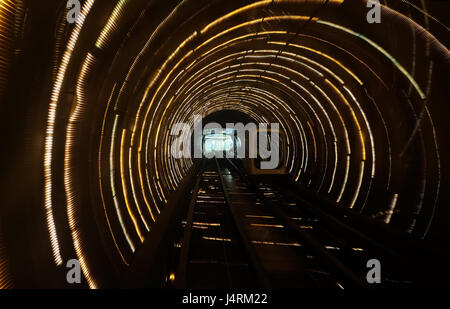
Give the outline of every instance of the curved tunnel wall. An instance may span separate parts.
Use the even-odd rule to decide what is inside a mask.
[[[1,57],[21,69],[16,72],[1,65],[0,80],[29,87],[30,93],[21,93],[19,86],[10,86],[4,95],[8,102],[19,101],[18,108],[4,111],[24,116],[20,122],[6,121],[28,141],[24,145],[11,137],[6,141],[19,150],[16,154],[26,162],[22,170],[5,167],[6,174],[30,173],[29,179],[13,181],[2,215],[5,251],[0,241],[0,256],[6,268],[0,268],[1,282],[10,282],[10,269],[19,285],[42,283],[42,279],[25,283],[27,277],[19,266],[28,259],[16,260],[11,266],[9,256],[33,250],[36,256],[28,266],[30,271],[45,262],[45,271],[57,277],[68,259],[79,258],[88,286],[92,288],[113,285],[130,264],[136,251],[164,209],[167,201],[194,163],[189,159],[175,159],[170,156],[170,147],[175,137],[169,134],[173,124],[181,122],[193,124],[194,115],[207,116],[223,110],[241,111],[260,123],[278,122],[288,138],[287,167],[290,177],[312,191],[337,203],[419,237],[446,241],[445,226],[448,222],[448,124],[448,71],[449,65],[448,28],[430,14],[427,7],[417,7],[402,1],[386,1],[382,7],[381,24],[368,24],[366,1],[317,0],[241,1],[115,1],[83,0],[81,14],[77,24],[66,23],[67,8],[60,4],[37,5],[26,1],[1,1],[1,18],[6,39],[14,40],[15,55],[1,44]],[[7,220],[19,214],[31,227],[23,229]],[[35,30],[48,49],[32,45]],[[20,187],[30,191],[30,197],[20,196]],[[61,285],[64,279],[56,279],[49,285]],[[12,238],[21,233],[22,245]],[[28,79],[17,72],[30,71]],[[34,59],[37,48],[42,59]],[[37,18],[46,13],[47,22]],[[29,141],[39,139],[38,145]]]

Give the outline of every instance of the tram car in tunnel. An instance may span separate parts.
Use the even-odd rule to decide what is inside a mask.
[[[263,129],[259,128],[257,132],[253,132],[254,136],[247,139],[246,147],[247,145],[249,152],[249,156],[243,159],[243,165],[247,174],[252,175],[279,175],[288,174],[287,170],[288,154],[288,145],[286,141],[286,136],[281,129]]]

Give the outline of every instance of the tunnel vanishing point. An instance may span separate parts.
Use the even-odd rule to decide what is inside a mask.
[[[0,0],[0,115],[1,121],[0,288],[168,288],[346,288],[450,286],[450,76],[449,30],[450,1],[379,0],[93,0],[71,1]],[[261,135],[280,156],[275,168],[260,168],[270,156],[261,153]],[[200,146],[201,157],[173,156],[174,145],[183,152]],[[196,138],[192,132],[199,118],[203,124],[218,123],[224,129],[204,128]],[[246,125],[243,135],[225,127],[229,123]],[[256,157],[236,157],[237,150],[258,152]],[[191,143],[183,148],[174,142],[180,138]],[[277,124],[277,128],[261,129],[261,124]],[[186,130],[173,130],[181,122]]]

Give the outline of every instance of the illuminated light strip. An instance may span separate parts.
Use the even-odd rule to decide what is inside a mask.
[[[311,19],[307,16],[272,16],[274,17],[269,17],[261,18],[242,23],[227,29],[210,38],[195,48],[194,51],[196,51],[214,40],[226,34],[238,29],[246,27],[252,25],[268,21],[275,20],[277,21],[285,19],[294,20],[303,20],[305,21]],[[312,18],[315,22],[318,18]]]
[[[233,102],[235,103],[227,104],[223,104],[223,108],[228,108],[234,110],[240,111],[247,114],[252,118],[256,120],[260,123],[269,123],[266,119],[258,117],[258,115],[254,113],[255,112],[251,109],[244,107],[240,106],[243,104],[240,102]],[[208,106],[206,106],[205,112],[205,116],[206,116],[215,112],[222,110],[222,106],[220,107],[215,107],[214,108],[215,104],[211,104]]]
[[[154,161],[158,188],[157,193],[161,201],[164,200],[165,203],[167,203],[167,200],[164,195],[159,179],[159,175],[157,166],[157,162],[155,159]],[[155,140],[154,152],[154,156],[156,159],[156,148],[157,150],[156,144],[159,139],[159,132],[163,118],[174,97],[172,97],[168,104],[167,104],[159,123],[157,132]],[[150,129],[152,126],[153,119],[150,125],[147,136],[146,143],[146,160],[149,158],[147,153],[148,149],[148,144],[150,136]],[[163,85],[167,79],[175,69],[192,51],[183,57],[169,73],[168,77],[163,81]],[[164,97],[167,93],[169,89],[168,88],[159,101],[157,106],[159,106]],[[173,187],[171,175],[170,174],[169,179]],[[147,111],[146,118],[148,117],[149,108]],[[141,138],[141,144],[142,142],[142,137],[143,131],[142,129]],[[161,84],[157,92],[161,89],[162,84]],[[175,80],[173,80],[169,87],[173,84]],[[152,103],[155,98],[153,95]],[[148,180],[148,173],[147,175],[147,182]],[[166,164],[166,170],[168,172]],[[177,76],[181,75],[179,73]],[[158,211],[159,213],[159,208]]]
[[[295,182],[299,182],[298,181],[301,175],[304,163],[305,153],[305,142],[303,138],[303,134],[301,132],[301,127],[300,120],[296,117],[292,115],[290,115],[291,119],[293,120],[298,132],[300,132],[299,137],[300,137],[301,151],[301,160],[297,175],[295,179]]]
[[[335,78],[340,84],[344,84],[344,81],[338,76],[330,70],[324,66],[317,62],[313,60],[303,56],[297,54],[284,51],[282,54],[287,55],[289,55],[296,58],[301,59],[304,61],[312,63],[320,68]],[[299,62],[305,66],[309,69],[317,73],[319,76],[324,77],[324,74],[323,74],[310,66],[306,65],[305,63]],[[280,55],[279,58],[281,57]]]
[[[361,161],[360,166],[360,171],[358,179],[357,187],[356,187],[354,195],[352,200],[349,206],[349,208],[353,208],[356,202],[359,195],[363,179],[365,161]]]
[[[249,94],[249,96],[245,97],[241,96],[232,92],[233,94],[228,95],[226,94],[215,97],[212,101],[216,104],[226,104],[227,101],[234,101],[238,103],[236,104],[241,104],[245,103],[249,105],[254,105],[256,109],[259,105],[265,108],[272,113],[276,113],[277,111],[266,106],[266,101],[262,99],[258,96],[254,95],[254,93]],[[278,115],[273,115],[278,119],[279,119]]]
[[[4,238],[2,233],[0,230],[0,290],[3,289],[10,289],[14,287],[10,272],[9,270],[10,264],[8,260],[6,249],[4,245]],[[0,5],[0,9],[1,11],[1,7]]]
[[[104,115],[101,132],[99,148],[98,163],[99,182],[100,194],[103,208],[105,216],[109,231],[113,241],[115,247],[123,262],[127,267],[130,264],[126,260],[117,243],[117,241],[112,229],[109,217],[106,209],[106,205],[103,192],[102,177],[102,167],[101,160],[103,144],[104,132],[106,123],[106,119],[112,98],[114,94],[116,87],[116,82],[113,87],[109,98],[107,104]]]
[[[263,241],[252,241],[253,244],[269,245],[280,246],[288,246],[301,247],[301,244],[295,242],[293,243],[274,242]]]
[[[390,204],[389,207],[389,209],[384,220],[384,223],[389,224],[391,220],[393,214],[396,206],[397,204],[399,194],[394,194]]]
[[[424,237],[427,234],[431,226],[432,222],[434,218],[436,207],[439,196],[441,185],[441,179],[442,175],[441,168],[441,156],[440,158],[438,139],[435,126],[428,108],[428,106],[425,106],[426,113],[428,118],[429,118],[432,130],[437,160],[437,184],[436,193],[434,201],[432,213],[429,222],[426,229],[424,233]]]
[[[261,1],[242,7],[231,12],[217,19],[213,22],[209,24],[201,30],[201,34],[203,34],[220,23],[234,16],[249,10],[257,8],[271,4],[274,1],[270,0],[264,0],[266,1]],[[300,1],[302,2],[306,2],[303,0],[277,0],[274,2],[278,3],[285,2],[290,3],[288,2],[293,2],[295,3]],[[345,1],[343,0],[329,0],[328,3],[331,4],[341,4]],[[317,0],[313,2],[322,3],[324,2],[321,0]]]
[[[275,21],[288,20],[292,20],[299,21],[297,20],[306,21],[310,20],[312,21],[316,21],[319,19],[316,17],[305,16],[299,15],[280,15],[276,16],[264,17],[264,21]]]
[[[8,57],[13,55],[13,47],[12,45],[14,21],[16,13],[18,10],[16,1],[8,0],[0,0],[0,97],[1,97],[6,86],[6,83],[8,79],[8,72],[11,59]],[[14,288],[14,283],[10,271],[10,263],[6,249],[4,236],[1,231],[1,225],[0,228],[0,289],[9,289]]]
[[[191,76],[189,78],[186,82],[187,82],[206,69],[222,60],[232,57],[239,54],[245,54],[248,52],[258,53],[265,52],[271,52],[275,53],[279,51],[276,50],[255,50],[251,51],[247,51],[235,53],[224,57],[209,64],[197,71]],[[288,52],[283,52],[283,54],[312,63],[327,72],[336,79],[342,84],[345,83],[331,71],[319,63],[312,60],[308,58],[292,53]],[[278,56],[278,58],[283,59],[290,62],[294,62],[303,66],[313,71],[322,78],[324,75],[315,69],[308,65],[304,63],[294,59],[288,57],[282,56]],[[247,55],[237,58],[239,61],[243,58],[274,58],[276,55],[259,55],[261,56],[250,54],[252,55]],[[235,65],[235,67],[239,67],[241,65]],[[228,62],[233,60],[233,59],[226,61]],[[180,91],[179,89],[176,94]]]
[[[340,248],[339,247],[331,246],[324,246],[326,249],[331,250],[340,250]]]
[[[125,87],[127,83],[127,82],[130,78],[131,74],[138,62],[143,56],[145,52],[148,48],[151,42],[155,35],[167,21],[169,19],[178,11],[178,7],[170,13],[163,22],[159,24],[155,30],[151,35],[147,41],[145,45],[140,51],[136,58],[134,60],[128,72],[124,83],[122,87],[121,92]],[[141,111],[143,104],[140,104],[136,115],[135,120],[133,127],[133,131],[131,141],[131,145],[133,146],[134,144],[135,136],[137,125],[139,122]],[[143,101],[145,101],[146,95],[144,95]]]
[[[142,193],[142,194],[148,210],[153,221],[154,223],[155,221],[155,217],[152,209],[145,193],[144,184],[144,182],[141,169],[139,167],[141,164],[141,158],[140,151],[138,151],[138,167],[139,177]],[[153,197],[151,190],[151,188],[149,188],[150,192],[151,195],[155,205],[156,205],[156,202]]]
[[[361,128],[357,119],[356,115],[353,110],[353,109],[345,97],[334,84],[330,83],[327,79],[326,82],[333,87],[335,91],[336,91],[347,106],[349,108],[355,123],[357,127],[358,135],[359,133],[362,155],[362,162],[366,160],[365,142],[364,139]],[[350,208],[352,208],[356,199],[359,194],[361,183],[358,184],[354,197],[350,205]],[[360,169],[360,181],[362,181],[362,176],[361,174],[364,169],[364,164],[361,164]],[[347,171],[349,167],[347,163],[347,167],[346,174],[344,184],[346,184],[348,178]],[[343,191],[342,191],[337,201],[339,203],[342,197]],[[349,162],[349,158],[348,156],[348,160]]]
[[[263,18],[261,18],[254,20],[250,21],[240,24],[237,25],[227,29],[212,37],[205,41],[194,49],[194,51],[196,51],[211,42],[217,38],[235,30],[238,29],[251,25],[255,24],[260,23],[262,22]]]
[[[167,199],[165,198],[164,193],[159,183],[159,175],[157,166],[157,162],[156,158],[157,156],[156,152],[157,148],[157,144],[159,139],[159,135],[161,127],[162,122],[168,109],[172,102],[175,97],[173,95],[172,97],[166,105],[166,106],[161,117],[160,116],[160,121],[158,125],[155,137],[154,152],[154,164],[157,182],[161,192],[164,202],[167,203]],[[150,134],[149,134],[148,133],[147,138],[149,138]],[[149,132],[150,133],[150,129]]]
[[[115,166],[114,168],[115,162],[114,157],[115,143],[119,116],[120,115],[116,114],[114,122],[111,136],[110,155],[110,184],[116,213],[122,230],[130,248],[133,253],[135,252],[135,246],[130,236],[124,223],[122,214],[120,208],[119,202],[116,191],[115,186],[116,188],[114,177],[115,179]]]
[[[196,37],[198,33],[195,31],[180,44],[171,55],[167,58],[163,64],[158,70],[156,76],[152,78],[152,80],[147,87],[146,95],[148,91],[152,86],[153,86],[154,82],[158,79],[162,72],[167,66],[170,61],[174,58],[175,58],[179,51],[183,48]],[[188,56],[184,56],[183,58],[187,57]],[[189,52],[193,52],[192,50]],[[171,73],[173,70],[172,68]]]
[[[231,242],[231,239],[227,238],[221,238],[213,237],[209,237],[203,236],[203,239],[206,240],[220,241],[225,242]]]
[[[317,147],[316,140],[315,138],[313,129],[309,121],[307,121],[307,124],[310,130],[311,134],[313,138],[314,154],[314,163],[318,162],[317,161]]]
[[[388,88],[384,81],[381,78],[373,69],[362,60],[355,55],[344,48],[329,41],[313,36],[302,34],[298,34],[298,36],[305,37],[313,39],[317,41],[323,42],[332,46],[336,47],[336,48],[341,50],[355,59],[368,69],[380,82],[386,89]]]
[[[426,8],[423,10],[419,7],[408,1],[404,0],[398,0],[405,3],[411,6],[417,10],[424,15],[426,24],[427,24],[427,28],[429,28],[429,25],[428,18],[430,18],[443,27],[448,31],[450,31],[450,28],[443,23],[438,19],[433,16],[427,12]],[[425,7],[424,3],[423,2],[423,7]],[[381,5],[384,7],[387,7],[383,5]]]
[[[142,58],[144,54],[148,49],[149,46],[155,35],[167,21],[177,13],[178,7],[169,14],[163,22],[158,25],[156,29],[152,34],[147,41],[145,45],[140,51],[138,55],[135,59],[127,74],[127,76],[123,85],[121,91],[123,90],[133,71],[138,62]],[[147,198],[144,187],[142,172],[140,167],[141,159],[140,155],[142,144],[140,144],[138,151],[138,164],[139,178],[143,197],[152,219],[155,223],[155,218],[152,210]],[[135,145],[134,144],[136,131],[141,117],[141,110],[143,106],[142,102],[146,100],[147,93],[146,93],[138,109],[133,126],[132,125],[133,130],[131,140],[131,146]],[[152,198],[156,206],[156,201],[155,201],[150,188],[149,188]]]
[[[349,174],[350,162],[350,153],[346,158],[346,167],[344,179],[342,187],[338,197],[336,201],[338,204],[341,200],[346,187],[348,179]]]
[[[165,176],[168,177],[170,186],[169,191],[171,190],[176,191],[175,180],[174,174],[175,175],[172,164],[170,159],[169,161],[165,166],[166,172]],[[164,152],[163,157],[164,158],[169,158],[170,156],[169,151],[170,153],[170,147],[168,143],[169,139],[169,130],[167,130],[166,133],[164,145],[162,148],[163,152]]]
[[[417,43],[416,42],[416,35],[415,35],[413,27],[411,25],[412,35],[412,52],[411,75],[414,76],[415,76],[416,72],[416,57],[417,59],[416,47]],[[412,84],[409,84],[408,93],[408,97],[410,97],[413,89]],[[412,19],[411,12],[408,12],[409,18]],[[429,52],[429,48],[426,48],[427,56],[428,57],[429,57],[428,52]]]
[[[173,169],[173,173],[175,174],[175,182],[177,188],[182,179],[185,174],[184,173],[184,166],[185,162],[183,160],[186,158],[182,158],[177,160],[170,156],[169,160],[171,163],[171,169]],[[181,115],[185,115],[187,114],[183,111],[183,107],[180,107],[179,113],[176,114],[170,127],[174,127],[174,123],[179,123],[185,121],[186,119],[182,119]],[[189,132],[185,132],[186,134],[181,138],[185,139],[189,138]],[[169,138],[171,139],[171,144],[173,144],[173,142],[177,138],[171,135]],[[168,145],[167,147],[166,145],[167,149],[169,149]],[[182,170],[180,170],[180,165],[181,167]]]
[[[265,118],[257,117],[259,116],[252,111],[252,110],[242,106],[242,102],[235,102],[225,101],[229,103],[224,103],[220,102],[218,103],[223,104],[223,107],[229,108],[234,110],[241,111],[245,113],[249,114],[250,117],[256,120],[260,123],[268,123],[268,122]],[[215,102],[211,102],[210,104],[205,106],[205,112],[204,110],[205,116],[206,116],[214,112],[222,110],[222,106],[218,107],[216,106]]]
[[[117,22],[124,12],[125,7],[127,3],[127,0],[119,0],[109,18],[106,24],[100,34],[95,44],[97,48],[102,49],[106,47],[108,43],[109,38],[114,31],[116,31],[117,27]]]
[[[188,78],[185,82],[183,86],[184,87],[188,87],[184,85],[188,84],[190,80],[194,80],[195,82],[195,77],[203,72],[208,70],[208,68],[213,67],[220,65],[221,60],[227,59],[235,55],[241,54],[245,54],[247,52],[238,52],[233,54],[226,56],[221,59],[216,60],[209,63],[205,65],[199,69]],[[200,64],[198,63],[197,63],[199,58],[196,58],[194,61],[185,68],[184,72],[187,72],[195,63]],[[183,88],[179,88],[175,93],[175,95],[178,95],[179,91]],[[208,58],[204,57],[201,61],[203,61]]]
[[[2,12],[0,13],[4,14],[4,11],[8,12],[12,14],[14,14],[15,7],[16,5],[16,1],[8,0],[1,0],[0,3],[0,8]]]
[[[276,217],[271,216],[267,216],[251,215],[246,215],[246,217],[253,218],[264,218],[269,219],[273,219]]]
[[[236,75],[235,78],[261,78],[266,79],[270,81],[277,83],[275,84],[280,84],[282,83],[278,80],[277,79],[266,76],[251,74],[239,74],[241,75]],[[233,78],[235,77],[230,77]]]
[[[285,70],[289,71],[289,72],[299,76],[304,79],[308,81],[311,79],[301,73],[288,67],[283,66],[278,64],[272,63],[271,66],[272,67],[280,68]],[[282,57],[280,58],[285,58],[286,57]],[[277,57],[279,58],[281,57]]]
[[[330,75],[335,77],[339,82],[343,83],[342,79],[341,79],[331,71],[319,63],[311,59],[302,56],[297,54],[284,51],[283,53],[282,51],[282,55],[287,55],[292,56],[298,59],[302,59],[303,60],[314,64],[330,74]],[[320,72],[314,68],[300,61],[296,60],[293,60],[297,63],[305,67],[314,72],[321,77],[325,76]],[[287,57],[282,56],[278,56],[278,58],[283,59],[285,59],[289,61],[292,61],[292,59]]]
[[[336,146],[337,138],[335,130],[332,122],[327,112],[323,106],[315,96],[303,86],[293,80],[290,81],[297,85],[301,89],[309,95],[313,100],[325,116],[333,136],[335,155],[337,156]],[[328,168],[328,148],[325,142],[325,160],[324,158],[325,164],[324,171],[320,185],[318,187],[317,191],[318,193],[321,189],[325,180],[326,172]],[[322,122],[315,111],[312,108],[308,102],[304,99],[303,99],[306,103],[313,111],[314,115],[318,121],[320,125],[323,137],[325,141],[327,140],[325,134],[326,134],[323,126]],[[312,128],[311,129],[312,134],[314,141],[314,145],[316,145],[316,142]],[[317,160],[317,151],[315,148],[315,163]],[[310,83],[314,85],[311,81]],[[336,166],[333,167],[336,169]],[[308,121],[308,125],[310,125]]]
[[[348,101],[339,89],[333,84],[327,80],[325,80],[329,85],[333,87],[333,88],[349,109],[350,112],[357,127],[357,129],[360,140],[362,155],[362,160],[365,161],[366,159],[366,154],[364,137],[362,131],[361,127],[359,123],[356,115],[353,109]]]
[[[172,174],[171,161],[167,159],[171,155],[169,155],[168,151],[170,148],[168,142],[169,130],[165,130],[166,134],[162,138],[163,142],[161,143],[162,147],[160,148],[161,150],[161,154],[164,165],[165,171],[166,172],[161,174],[166,177],[163,180],[167,190],[170,193],[171,190],[175,190],[174,181],[174,175]]]
[[[309,107],[320,126],[324,140],[326,139],[325,134],[325,130],[321,120],[317,113],[314,109],[304,97],[286,85],[285,86],[294,93]],[[320,108],[321,108],[327,118],[329,117],[328,116],[326,112],[322,107],[320,103],[318,103],[313,95],[299,84],[291,80],[291,82],[292,82],[298,86],[310,95],[317,103],[319,107]],[[306,131],[304,130],[302,125],[300,124],[301,129],[307,146],[307,138]],[[328,153],[327,146],[328,145],[324,144],[325,148],[325,154],[327,158]],[[308,160],[307,158],[305,164],[303,168],[304,172],[306,169],[308,164]],[[309,154],[308,155],[309,151],[310,150],[306,149],[306,153],[307,157],[308,158]],[[327,160],[324,161],[326,161],[325,170],[327,169]],[[315,143],[315,137],[313,134],[312,137]],[[300,171],[296,179],[298,180],[299,179]],[[304,110],[305,113],[309,115],[309,113]],[[299,107],[303,108],[301,105]],[[331,121],[330,124],[331,126]],[[323,178],[322,181],[323,183]]]
[[[302,45],[290,43],[289,46],[293,46],[298,48],[307,50],[320,55],[334,62],[343,69],[350,75],[361,85],[363,85],[363,82],[350,70],[339,61],[325,53],[323,53],[317,50]]]
[[[165,138],[163,138],[164,141],[161,148],[164,168],[165,168],[166,172],[161,175],[166,177],[161,181],[164,181],[167,186],[169,191],[172,190],[176,190],[176,170],[174,173],[173,164],[174,164],[169,155],[168,152],[170,152],[170,147],[168,143],[169,141],[169,136],[170,128],[173,128],[173,123],[172,126],[169,126],[169,129],[165,130],[166,132]],[[169,85],[161,98],[158,103],[159,105],[170,89],[174,83],[184,71],[182,69]],[[147,135],[146,146],[146,151],[145,155],[146,159],[146,165],[148,166],[148,147],[150,136],[150,129]],[[157,136],[159,136],[159,132],[161,124],[161,121],[158,127]],[[154,150],[154,157],[156,157],[156,147]],[[166,109],[161,117],[163,118],[166,111]],[[159,178],[159,174],[157,171],[157,179]],[[163,195],[165,203],[167,203],[164,195]],[[154,122],[152,120],[150,128]],[[154,160],[155,166],[156,168],[156,160]],[[173,97],[170,99],[172,100],[175,98]],[[166,158],[169,158],[167,161]],[[169,180],[167,183],[167,179]]]
[[[152,188],[150,181],[149,172],[147,167],[146,166],[145,170],[147,186],[149,188],[152,199],[156,208],[157,213],[159,214],[160,212],[159,208],[157,207],[157,203],[155,199],[152,190],[151,192]],[[160,202],[161,201],[163,200],[161,195],[160,194],[156,185],[154,184],[157,182],[153,181],[154,186],[156,190],[156,194],[158,197]],[[144,190],[144,188],[141,189]]]
[[[349,138],[347,128],[344,120],[338,109],[334,103],[324,91],[319,87],[312,82],[310,82],[322,95],[329,103],[335,111],[339,118],[344,131],[345,141],[346,145],[346,149],[347,155],[350,155],[351,153]],[[336,138],[335,147],[335,151],[336,155],[335,160],[335,167],[333,173],[332,180],[330,184],[330,186],[328,190],[328,193],[330,193],[334,185],[335,177],[337,169],[338,158],[338,154],[337,145],[338,140]]]
[[[291,110],[289,111],[293,113],[293,111]],[[290,107],[288,106],[287,106],[288,108]],[[268,73],[269,73],[269,72],[268,71]]]
[[[305,173],[308,167],[309,161],[309,146],[308,139],[306,135],[306,131],[301,123],[299,123],[301,130],[302,131],[300,131],[303,136],[304,144],[305,148],[305,152],[304,163],[301,169],[304,173]]]
[[[0,96],[5,88],[8,77],[7,75],[11,59],[7,56],[12,56],[13,50],[12,42],[13,38],[13,33],[14,21],[17,8],[16,7],[17,3],[15,1],[7,0],[0,0]]]
[[[57,109],[61,90],[65,77],[67,69],[71,60],[72,54],[83,26],[86,18],[90,11],[95,0],[86,0],[79,15],[78,21],[75,25],[68,42],[67,47],[62,58],[61,62],[52,91],[48,112],[47,124],[44,151],[44,203],[45,213],[52,251],[53,259],[57,266],[62,265],[63,261],[61,254],[53,213],[52,190],[53,190],[52,177],[53,143]]]
[[[224,46],[228,47],[234,42],[241,40],[245,38],[263,36],[261,35],[272,34],[286,34],[289,32],[285,31],[263,31],[261,32],[251,33],[240,36],[220,44],[201,55],[201,57],[205,57],[206,55],[210,54]]]
[[[312,111],[317,120],[320,125],[323,135],[325,138],[325,133],[322,122],[315,111],[305,99],[298,93],[288,86],[287,85],[287,84],[282,83],[284,87],[288,89],[297,96],[301,98],[308,106]],[[287,112],[289,113],[293,113],[295,112],[291,109],[290,109],[288,105],[286,105],[284,101],[281,101],[279,102],[282,107],[287,106],[288,108]],[[281,123],[283,127],[283,129],[287,132],[286,128],[284,128],[284,126],[283,122],[279,119],[278,118],[279,123]],[[288,140],[288,144],[290,144],[289,139]],[[302,107],[301,104],[300,107]]]
[[[351,113],[354,119],[355,124],[357,125],[357,128],[360,139],[362,155],[362,160],[360,168],[360,172],[359,181],[353,198],[351,202],[349,208],[353,208],[360,191],[362,180],[364,168],[364,162],[366,159],[365,143],[361,128],[353,109],[347,100],[339,90],[333,85],[333,88],[338,92],[340,96],[348,107],[349,107]]]
[[[156,191],[159,197],[161,202],[167,203],[167,199],[166,198],[163,190],[161,184],[160,179],[157,178],[156,180],[157,188],[158,190]],[[156,207],[159,214],[160,212],[160,211],[158,207],[157,208],[157,204]],[[146,170],[147,172],[147,178],[148,176],[148,170]]]
[[[145,125],[147,121],[150,111],[156,96],[159,92],[172,73],[181,63],[186,58],[194,51],[190,50],[183,58],[181,58],[178,62],[167,75],[154,94],[150,103],[148,107],[143,121],[143,125],[141,129],[138,154],[138,160],[139,164],[138,168],[141,182],[141,186],[143,187],[143,179],[141,169],[141,155]],[[162,69],[160,69],[156,77],[151,81],[146,90],[143,98],[141,101],[139,109],[140,110],[142,105],[146,98],[151,87],[162,71]],[[153,220],[155,220],[149,204],[144,189],[143,191],[144,199],[151,214]],[[194,37],[196,36],[196,32],[183,42],[183,46]],[[180,47],[170,57],[171,60],[175,55],[180,50],[182,46],[178,46]],[[159,214],[159,209],[157,205],[156,201],[154,201],[158,212]],[[167,201],[164,196],[163,198],[160,197],[161,200]],[[148,145],[146,143],[146,154],[148,150]],[[148,134],[149,136],[151,126],[150,124]],[[158,196],[160,193],[157,189]],[[167,60],[164,65],[169,62]],[[147,135],[147,142],[149,138]],[[156,172],[159,170],[155,168]],[[148,158],[148,156],[145,157]],[[147,178],[148,181],[148,175]]]
[[[129,160],[128,164],[129,166],[129,177],[132,190],[133,198],[139,213],[141,220],[145,226],[145,227],[148,233],[150,230],[150,228],[148,224],[146,219],[144,217],[140,206],[137,197],[135,188],[133,172],[132,163],[132,148],[130,145],[129,150],[129,156],[128,154]]]
[[[140,229],[139,225],[135,216],[131,209],[130,202],[129,204],[128,194],[126,186],[125,175],[124,153],[124,146],[126,134],[126,129],[123,129],[122,134],[120,150],[120,165],[121,175],[122,189],[126,206],[128,211],[128,213],[133,223],[137,234],[142,243],[144,241],[144,237]]]
[[[389,135],[389,133],[386,122],[382,115],[381,111],[375,101],[370,95],[367,90],[366,88],[365,91],[366,95],[372,103],[376,109],[381,120],[382,120],[383,126],[384,129],[387,142],[388,150],[388,172],[386,186],[386,191],[389,191],[390,186],[391,182],[392,164],[392,160],[391,141]]]
[[[307,140],[305,131],[300,121],[298,120],[299,121],[294,121],[295,125],[296,125],[299,132],[300,132],[300,136],[302,147],[302,159],[298,173],[296,178],[295,181],[298,182],[303,171],[304,172],[305,172],[308,164],[308,142]],[[291,118],[296,119],[296,118],[291,115]]]
[[[297,149],[300,147],[297,147],[297,141],[294,139],[292,147],[292,157],[290,161],[290,167],[288,172],[291,176],[292,175],[294,174],[294,170],[295,164],[297,160],[296,160],[298,157],[297,153],[298,151]],[[291,120],[295,122],[294,118],[293,120],[292,118],[294,117],[291,117]],[[290,115],[292,116],[292,114]]]
[[[353,73],[346,68],[341,65],[340,62],[336,62],[339,64],[348,72],[354,76],[357,80],[358,81],[361,83],[362,83]],[[340,80],[341,83],[344,83],[342,82],[344,81]],[[338,60],[334,60],[335,62]]]
[[[346,67],[340,62],[334,58],[326,54],[314,49],[302,45],[291,43],[290,42],[287,46],[290,46],[310,51],[326,58],[334,62],[335,63],[349,74],[361,85],[363,85],[363,82],[350,70]],[[286,46],[287,43],[285,42],[269,41],[266,43],[270,44],[281,45]],[[343,82],[341,79],[341,84],[343,84]]]
[[[282,124],[284,130],[286,130],[286,128],[285,128],[283,123],[282,123],[281,119],[280,119],[276,116],[278,120],[278,122]],[[270,109],[270,106],[265,107],[269,109]],[[259,103],[260,106],[261,104],[264,105],[263,103]]]
[[[350,29],[330,22],[318,20],[317,23],[327,25],[334,28],[339,29],[352,35],[362,39],[363,40],[379,51],[391,61],[399,70],[410,82],[414,87],[422,99],[426,99],[425,95],[418,84],[415,80],[409,73],[397,60],[378,44],[361,34],[358,33]]]
[[[183,87],[177,90],[176,94],[177,96],[181,89],[185,88],[189,84],[190,80],[194,80],[195,77],[210,67],[215,67],[224,63],[232,61],[233,59],[226,61],[224,60],[233,57],[240,54],[245,54],[248,52],[246,51],[240,52],[229,55],[213,62],[203,67],[188,78],[184,84]],[[322,74],[313,68],[307,65],[302,62],[283,56],[278,57],[287,61],[291,62],[293,61],[302,65],[313,71],[320,76],[323,77],[323,74]],[[313,63],[333,75],[333,73],[326,68],[322,66],[318,63],[304,57],[299,56],[295,54],[289,53],[285,53],[296,58],[299,58],[309,62]],[[244,58],[265,58],[269,57],[273,58],[276,55],[265,55],[259,56],[249,55],[245,55]],[[254,53],[267,52],[271,52],[276,53],[276,50],[255,50]],[[194,85],[200,83],[205,77],[197,81]],[[344,82],[336,76],[335,77],[342,83]],[[242,59],[239,56],[238,60]],[[210,73],[209,76],[215,73]],[[225,70],[226,68],[220,69]],[[235,65],[238,67],[240,65]],[[218,62],[223,61],[220,63]]]
[[[280,228],[284,228],[284,226],[283,225],[279,225],[263,224],[250,224],[251,226],[256,227],[267,227]]]
[[[209,226],[213,227],[217,227],[221,225],[220,223],[213,223],[197,222],[193,222],[194,225]]]
[[[90,69],[95,64],[95,59],[92,55],[88,53],[83,63],[76,86],[76,95],[75,106],[70,115],[66,131],[66,136],[64,162],[64,186],[66,195],[67,213],[69,226],[75,251],[84,275],[90,287],[94,289],[98,288],[98,284],[92,274],[85,256],[85,251],[81,236],[83,233],[76,217],[77,208],[79,208],[77,194],[74,188],[74,181],[72,173],[77,168],[74,162],[75,143],[79,129],[79,125],[85,111],[87,102],[86,93],[86,84]]]
[[[376,160],[375,147],[374,139],[370,124],[367,118],[366,114],[352,92],[344,85],[343,87],[352,98],[359,110],[364,119],[366,126],[367,130],[368,130],[371,147],[372,159],[371,178],[375,178],[375,164]]]
[[[220,18],[209,24],[201,30],[201,34],[203,34],[213,27],[224,21],[229,18],[236,15],[248,10],[249,10],[263,6],[265,6],[273,2],[271,1],[273,0],[263,0],[265,1],[261,1],[247,5],[231,12],[225,15]]]

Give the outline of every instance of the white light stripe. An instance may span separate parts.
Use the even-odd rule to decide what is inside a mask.
[[[84,24],[84,22],[92,7],[94,0],[87,0],[83,6],[79,16],[79,20],[75,25],[68,42],[67,47],[62,58],[61,62],[52,91],[51,98],[49,105],[44,151],[44,203],[46,219],[54,261],[59,267],[63,262],[61,255],[60,249],[53,213],[53,205],[52,196],[53,188],[52,179],[53,175],[52,171],[54,130],[55,126],[57,109],[60,95],[67,69],[71,60],[72,55],[80,33]]]

